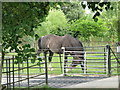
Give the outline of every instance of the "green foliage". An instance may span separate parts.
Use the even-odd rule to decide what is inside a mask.
[[[50,34],[63,35],[68,31],[66,31],[67,25],[67,21],[65,16],[63,12],[59,9],[57,10],[52,8],[49,12],[48,16],[46,17],[46,21],[41,23],[41,26],[38,26],[35,30],[36,34],[40,35],[38,36],[43,36],[47,34]]]
[[[81,5],[80,6],[80,2],[74,2],[74,1],[70,3],[65,3],[61,5],[61,9],[64,13],[66,16],[69,22],[70,21],[79,19],[85,14],[83,9]]]
[[[2,47],[4,54],[7,50],[7,52],[16,51],[14,52],[18,53],[18,57],[17,55],[16,58],[19,62],[21,62],[32,56],[33,56],[34,59],[34,55],[31,53],[35,51],[34,48],[31,48],[30,44],[27,43],[23,45],[21,44],[23,43],[22,38],[25,36],[32,36],[32,38],[35,34],[33,28],[37,26],[39,23],[43,21],[45,17],[48,13],[49,9],[49,3],[45,2],[33,3],[28,2],[20,3],[11,3],[5,2],[7,3],[3,3],[2,6],[3,11],[2,13],[3,19],[2,23],[3,27],[2,36],[2,43],[3,49]]]
[[[107,10],[106,11],[110,9],[111,9],[112,11],[113,7],[111,7],[111,2],[105,2],[107,1],[103,2],[105,1],[100,2],[102,1],[100,0],[97,2],[93,0],[91,0],[93,1],[89,0],[86,5],[83,1],[81,4],[84,9],[87,7],[90,9],[94,12],[95,12],[95,13],[93,17],[94,21],[96,21],[97,23],[98,19],[97,17],[101,15],[100,11],[101,13],[103,10]]]
[[[111,2],[111,6],[113,7],[113,10],[109,10],[105,11],[106,10],[103,11],[102,16],[99,17],[101,18],[105,21],[103,22],[106,22],[106,27],[108,27],[108,31],[104,34],[106,34],[104,38],[105,39],[106,37],[106,40],[111,41],[117,41],[117,37],[120,35],[117,34],[118,26],[118,2]],[[107,40],[107,38],[108,38],[108,39]]]
[[[4,2],[2,6],[2,17],[3,15],[2,27],[3,31],[2,32],[2,50],[4,53],[7,52],[15,51],[19,55],[15,57],[21,62],[25,60],[27,57],[35,56],[31,53],[35,51],[35,49],[31,47],[31,43],[35,42],[35,38],[36,39],[47,34],[54,34],[58,35],[71,34],[75,37],[84,38],[84,39],[89,41],[90,37],[96,36],[95,37],[103,37],[109,36],[109,38],[114,34],[116,38],[116,34],[118,37],[119,35],[119,29],[116,28],[118,24],[117,23],[118,20],[113,12],[108,10],[108,8],[112,8],[110,3],[96,2],[93,3],[89,2],[87,3],[88,7],[92,9],[92,11],[96,11],[96,15],[93,17],[95,17],[99,16],[99,20],[95,18],[93,19],[99,22],[94,22],[90,17],[86,17],[84,12],[81,8],[79,4],[80,3],[62,3],[56,2],[58,3],[48,2],[34,2],[14,3]],[[100,17],[101,12],[105,12],[103,11],[107,10],[106,15],[102,13],[103,17],[101,17]],[[51,5],[53,7],[57,7],[56,9],[52,8],[51,9]],[[33,58],[31,62],[35,63],[34,62],[34,57]],[[84,8],[87,6],[82,4]],[[104,16],[107,16],[105,20]],[[61,8],[63,10],[60,10],[60,6]],[[118,11],[117,9],[114,10]],[[116,6],[116,5],[117,4],[113,5]],[[69,24],[68,22],[69,19]]]
[[[82,37],[84,37],[85,40],[89,40],[91,36],[94,36],[101,37],[105,34],[103,34],[107,29],[105,25],[105,24],[102,19],[97,22],[93,22],[95,21],[86,17],[82,18],[78,20],[77,19],[74,23],[74,20],[70,26],[70,29],[73,35],[73,36],[81,38]]]

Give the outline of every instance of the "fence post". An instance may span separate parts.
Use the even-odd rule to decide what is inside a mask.
[[[48,84],[48,70],[47,67],[48,69],[47,64],[47,59],[46,52],[44,53],[45,59],[45,81],[47,86]]]
[[[104,70],[106,73],[106,48],[104,48]]]
[[[63,50],[63,75],[66,76],[66,69],[65,56],[65,47],[60,48]]]
[[[9,78],[9,89],[11,90],[11,65],[10,67],[11,63],[11,59],[9,57],[8,61],[9,65],[8,64],[9,72],[8,70]]]
[[[117,46],[117,55],[119,62],[120,60],[120,41]],[[119,71],[120,73],[120,71],[119,67],[120,69],[120,64],[118,62],[117,64],[117,69],[118,77],[120,75]],[[120,83],[119,81],[119,86],[118,86],[120,89]],[[120,82],[120,77],[119,80]]]
[[[109,78],[111,75],[111,59],[110,46],[108,45],[106,46],[107,50],[107,67],[108,71],[107,69],[108,73],[107,71]]]
[[[119,60],[120,58],[120,46],[117,46],[117,56]]]
[[[12,68],[13,72],[13,90],[15,89],[15,87],[14,82],[15,84],[14,80],[15,76],[14,78],[14,56],[12,56],[12,60],[13,68],[12,66],[13,70]]]
[[[27,78],[28,86],[28,90],[29,90],[29,58],[27,56]]]
[[[84,74],[88,73],[87,72],[87,61],[86,57],[86,53],[85,51],[84,58]]]

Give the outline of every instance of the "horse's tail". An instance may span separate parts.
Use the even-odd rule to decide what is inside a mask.
[[[39,38],[38,43],[38,49],[37,54],[38,56],[41,52],[41,38]]]
[[[79,42],[81,47],[81,51],[82,51],[84,52],[80,55],[83,55],[81,58],[84,60],[84,53],[85,55],[84,51],[84,47],[82,43],[81,42],[80,40]]]
[[[84,51],[84,47],[82,43],[81,42],[80,40],[79,43],[81,47],[81,51]]]
[[[40,50],[41,48],[41,38],[39,38],[38,42],[38,46]]]

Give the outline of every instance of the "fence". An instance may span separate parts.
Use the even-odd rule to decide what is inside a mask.
[[[48,81],[47,83],[47,69],[46,71],[47,67],[47,64],[46,59],[42,62],[41,62],[37,60],[36,63],[32,64],[31,61],[32,60],[28,58],[27,61],[28,62],[26,62],[15,64],[16,60],[15,61],[15,56],[10,57],[9,55],[9,57],[5,57],[4,60],[2,75],[2,83],[5,87],[6,86],[7,89],[12,89],[14,90],[16,88],[20,88],[24,87],[29,89],[30,87],[34,87],[41,84],[43,85],[47,85]],[[34,77],[34,81],[36,79],[41,79],[41,83],[40,81],[39,83],[34,85],[29,82],[31,82]],[[41,72],[41,68],[42,69],[44,68],[45,70]],[[44,64],[44,66],[43,67],[39,66],[40,65],[41,65]],[[39,62],[39,65],[38,64]]]
[[[98,46],[96,47],[84,47],[84,51],[76,51],[72,50],[72,51],[65,48],[63,48],[63,55],[61,55],[55,54],[51,63],[53,67],[54,70],[53,71],[47,70],[52,67],[47,65],[50,63],[48,62],[47,58],[52,57],[50,56],[44,55],[42,54],[39,58],[45,59],[42,61],[36,60],[36,63],[33,64],[32,65],[30,57],[26,62],[15,64],[16,60],[14,56],[10,57],[6,57],[4,58],[3,75],[3,80],[2,78],[3,83],[2,84],[6,85],[7,88],[11,89],[25,87],[25,88],[27,87],[28,89],[32,87],[37,87],[45,85],[52,85],[51,82],[52,82],[57,85],[58,84],[54,82],[58,80],[56,77],[53,82],[52,80],[54,79],[48,79],[57,75],[61,75],[61,74],[73,76],[89,75],[96,76],[107,76],[116,75],[120,74],[118,71],[117,71],[120,64],[119,63],[118,57],[120,56],[117,52],[117,47],[103,46]],[[79,63],[72,63],[72,61],[83,61],[84,63],[84,69],[83,71]],[[84,60],[78,59],[73,59],[74,56],[83,57],[84,57]],[[64,78],[64,83],[66,83],[67,79],[67,78],[68,77]],[[76,67],[72,68],[71,67],[71,65],[77,65]],[[66,69],[71,69],[73,70],[67,72]],[[60,78],[59,84],[61,82],[63,83]],[[68,55],[68,53],[72,53],[72,55]],[[62,62],[61,60],[59,57],[63,58],[62,59]],[[64,61],[68,60],[67,61],[67,62]],[[85,55],[80,55],[83,54]],[[67,59],[65,58],[68,57]],[[71,82],[73,81],[68,81]],[[38,64],[39,62],[39,66]],[[73,80],[72,78],[71,80]]]
[[[120,74],[117,70],[118,70],[118,63],[120,63],[119,60],[117,52],[117,47],[111,47],[107,45],[105,48],[105,46],[95,47],[84,47],[85,51],[74,51],[73,47],[72,47],[68,47],[64,48],[64,57],[63,56],[64,60],[64,61],[68,61],[69,62],[64,62],[64,65],[63,66],[65,67],[63,71],[65,75],[72,75],[76,73],[77,74],[82,74],[86,75],[84,74],[100,75],[108,75],[108,76]],[[84,56],[81,56],[85,59],[71,59],[71,58],[72,57],[66,53],[70,53],[75,54],[71,56],[77,56],[80,57],[81,55],[79,54],[84,54]],[[84,70],[81,69],[83,68],[77,65],[82,65],[82,63],[77,64],[79,60],[79,62],[81,62],[85,63],[83,64]],[[75,65],[78,67],[70,67],[74,65]],[[69,71],[66,69],[71,69],[70,72],[66,72]],[[66,57],[70,57],[67,59],[65,59]],[[74,47],[75,48],[80,48],[78,47]],[[68,48],[69,48],[71,49],[69,50]],[[70,63],[73,62],[72,64]],[[66,50],[67,48],[68,50]],[[72,48],[72,52],[71,50]],[[77,63],[74,63],[75,62]]]

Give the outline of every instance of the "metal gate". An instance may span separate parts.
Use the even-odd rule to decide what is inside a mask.
[[[81,48],[79,47],[69,47],[62,48],[63,50],[63,57],[64,61],[63,66],[64,67],[63,70],[64,75],[82,75],[80,74],[87,75],[103,75],[110,76],[114,74],[120,74],[117,71],[119,62],[118,58],[116,54],[117,54],[117,47],[110,47],[108,44],[107,46],[91,47],[84,47],[84,51],[75,51],[74,48]],[[82,63],[77,64],[76,63],[76,67],[72,67],[72,65],[75,65],[75,64],[71,62],[76,61],[80,62],[79,61],[83,62],[84,69],[83,71],[81,67],[80,67]],[[77,59],[73,59],[72,57],[76,56],[81,57],[81,52],[83,54],[85,55],[82,56],[84,59],[85,60]],[[69,55],[69,54],[73,54],[74,55]],[[69,48],[71,49],[69,50],[68,48]],[[68,57],[67,59],[65,58]]]
[[[5,60],[3,70],[3,79],[6,81],[2,83],[8,88],[12,88],[13,90],[16,88],[22,88],[20,87],[29,88],[27,89],[39,86],[48,85],[52,87],[57,87],[59,88],[63,86],[77,84],[83,82],[91,81],[94,80],[99,79],[104,77],[105,76],[117,75],[120,74],[118,71],[119,65],[119,59],[116,50],[117,52],[117,47],[111,47],[107,45],[107,46],[88,47],[84,47],[84,51],[77,51],[73,49],[70,49],[62,48],[63,50],[63,56],[62,54],[63,60],[59,60],[59,55],[55,54],[58,56],[52,56],[54,57],[52,63],[54,67],[53,66],[54,70],[53,71],[49,71],[48,69],[49,67],[47,59],[50,56],[43,56],[44,58],[44,60],[38,63],[42,64],[39,66],[38,67],[37,63],[31,64],[31,60],[29,58],[26,63],[25,61],[23,64],[19,64],[15,65],[14,62],[16,61],[14,58],[14,57],[3,59]],[[72,63],[72,61],[81,61],[84,62],[83,67],[84,65],[84,70],[82,70],[81,65],[82,64]],[[76,56],[84,58],[84,60],[74,58],[76,59],[73,60],[73,56],[76,57]],[[72,68],[71,69],[71,64],[77,65],[76,67]],[[68,76],[61,76],[62,72],[64,75],[70,75]],[[55,76],[55,74],[57,71],[57,76]],[[71,70],[67,72],[67,69]],[[54,74],[50,76],[51,73],[53,73]],[[73,47],[76,48],[81,48],[79,47]],[[34,73],[31,72],[34,70]],[[62,66],[61,68],[61,64],[62,62]],[[67,62],[64,61],[68,60],[67,61]],[[88,78],[85,77],[88,76]],[[70,53],[71,55],[68,54]],[[85,55],[80,55],[83,54]],[[38,57],[41,58],[43,57]],[[67,59],[65,58],[68,57]],[[103,76],[103,77],[99,77],[102,76]],[[62,71],[61,70],[62,67]],[[58,75],[59,73],[59,77]],[[90,75],[90,79],[89,77]],[[43,69],[45,70],[42,70]]]
[[[47,69],[47,62],[45,58],[44,61],[40,62],[40,61],[36,59],[36,62],[35,63],[31,63],[31,58],[26,58],[28,59],[24,62],[15,64],[16,62],[15,56],[5,56],[3,65],[2,74],[2,82],[3,88],[4,86],[7,90],[11,89],[9,90],[21,89],[19,88],[24,88],[29,90],[31,88],[39,86],[37,85],[43,86],[48,84],[47,80],[48,76]],[[36,83],[32,83],[36,81],[38,80],[40,81]],[[42,69],[43,69],[45,70],[41,72]],[[44,66],[41,66],[42,65]]]

